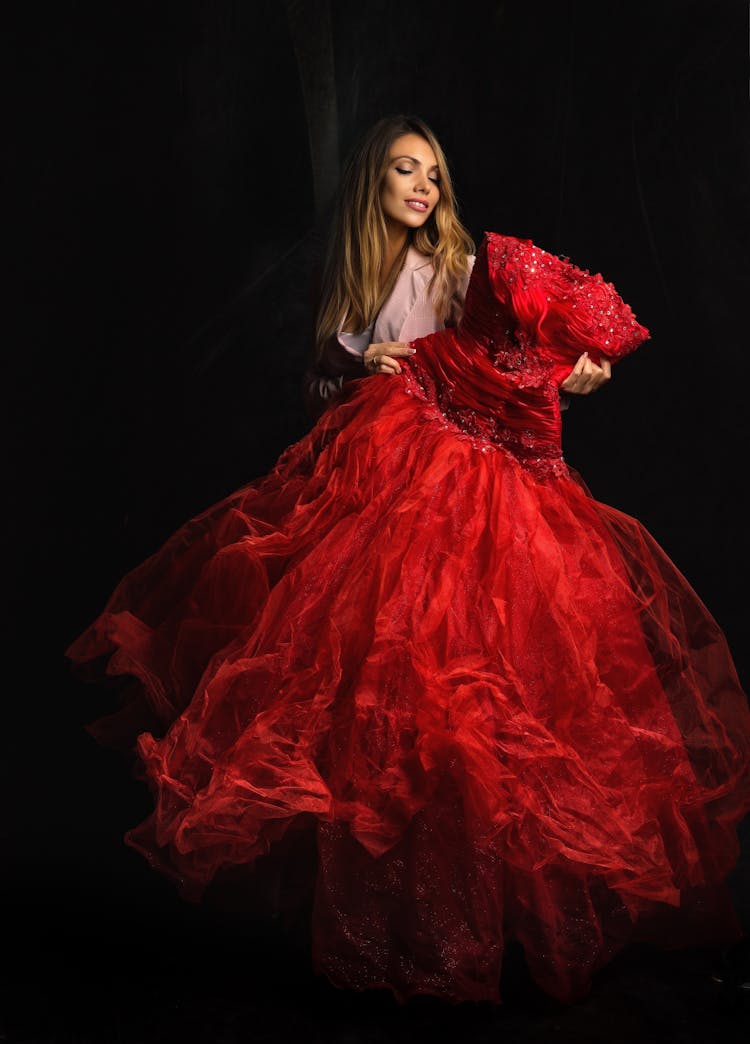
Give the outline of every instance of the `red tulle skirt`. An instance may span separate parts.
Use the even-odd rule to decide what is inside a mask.
[[[180,528],[159,551],[123,579],[102,613],[66,652],[73,662],[136,678],[121,711],[89,726],[101,743],[137,742],[138,764],[154,795],[155,811],[125,838],[194,901],[235,873],[277,859],[280,878],[296,858],[294,839],[308,839],[292,869],[309,877],[314,965],[341,987],[390,987],[401,1000],[415,993],[497,1002],[504,942],[517,940],[536,982],[564,1001],[584,994],[595,971],[629,940],[655,938],[670,945],[728,941],[740,932],[721,886],[737,858],[736,826],[750,806],[750,716],[722,632],[684,578],[638,521],[596,501],[574,476],[539,481],[504,450],[466,437],[394,377],[353,382],[347,400],[328,410],[310,434],[284,452],[270,475],[241,489]]]

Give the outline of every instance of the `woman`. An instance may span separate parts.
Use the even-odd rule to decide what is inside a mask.
[[[314,360],[304,380],[308,411],[315,420],[341,390],[345,380],[376,374],[395,375],[402,371],[398,360],[415,352],[408,342],[458,322],[474,258],[471,238],[459,221],[450,175],[443,152],[431,128],[415,117],[395,116],[378,120],[354,150],[345,169],[331,237],[318,316]],[[611,366],[605,357],[600,367],[583,354],[560,389],[564,393],[589,394],[611,378]]]
[[[586,391],[649,335],[609,283],[523,240],[487,232],[478,252],[457,324],[471,244],[456,222],[447,172],[436,142],[422,124],[379,124],[349,169],[323,295],[317,344],[352,367],[317,388],[331,401],[310,433],[283,453],[273,470],[181,527],[158,552],[122,580],[101,614],[66,652],[75,664],[106,664],[107,674],[133,677],[122,712],[91,727],[99,738],[137,740],[138,764],[155,797],[155,812],[125,838],[194,901],[240,874],[250,892],[261,877],[275,884],[279,907],[297,897],[287,875],[301,870],[310,890],[314,966],[341,987],[389,987],[400,1000],[416,993],[498,1002],[505,941],[519,942],[536,983],[565,1002],[584,995],[596,970],[629,941],[728,942],[742,934],[722,885],[737,856],[736,825],[750,807],[750,713],[719,626],[663,551],[636,520],[595,501],[566,466],[561,450],[560,389]],[[398,380],[340,380],[367,373],[399,376]]]

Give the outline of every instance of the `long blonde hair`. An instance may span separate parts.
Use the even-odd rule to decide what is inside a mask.
[[[445,156],[433,132],[421,119],[412,116],[396,115],[382,118],[370,129],[350,155],[341,180],[323,277],[316,327],[316,357],[320,356],[325,341],[339,330],[344,321],[351,332],[360,332],[369,326],[391,292],[401,266],[397,259],[384,286],[380,289],[380,276],[386,252],[387,228],[381,202],[381,189],[389,164],[391,146],[397,138],[410,133],[419,135],[430,145],[437,159],[440,193],[438,202],[424,225],[410,233],[406,241],[431,260],[434,272],[429,288],[439,322],[456,319],[461,307],[456,291],[468,268],[468,255],[474,252],[473,240],[458,218],[454,193]]]

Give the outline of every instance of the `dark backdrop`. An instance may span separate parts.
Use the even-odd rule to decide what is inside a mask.
[[[8,33],[14,76],[7,165],[18,187],[7,194],[13,218],[11,302],[22,321],[3,355],[10,498],[6,547],[8,657],[12,802],[19,815],[12,841],[14,904],[42,933],[80,931],[108,916],[117,904],[134,911],[183,910],[169,887],[120,841],[123,831],[146,815],[150,800],[116,755],[97,749],[82,725],[103,711],[104,696],[70,681],[61,652],[99,611],[118,579],[158,546],[181,522],[269,468],[283,448],[309,429],[299,390],[309,348],[313,272],[320,259],[337,163],[359,133],[384,112],[413,111],[432,124],[449,155],[465,222],[478,240],[485,228],[528,237],[611,279],[652,333],[652,341],[617,367],[609,388],[572,406],[565,418],[566,455],[597,497],[641,518],[692,583],[727,632],[742,678],[748,679],[747,545],[743,512],[748,384],[747,310],[750,170],[747,130],[747,14],[745,0],[676,0],[525,3],[473,0],[445,4],[186,0],[172,3],[21,4]]]

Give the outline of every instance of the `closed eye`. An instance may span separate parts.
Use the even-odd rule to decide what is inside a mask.
[[[404,175],[414,174],[414,170],[396,167],[396,170],[399,174]],[[427,178],[438,187],[440,183],[439,177],[435,176]]]

